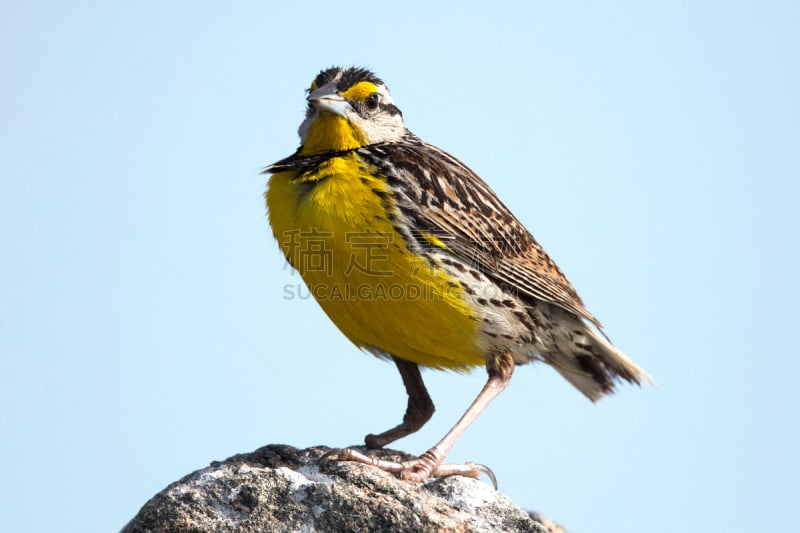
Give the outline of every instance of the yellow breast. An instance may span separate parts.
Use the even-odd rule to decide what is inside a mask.
[[[403,238],[394,228],[387,215],[393,208],[385,183],[365,170],[356,155],[351,153],[328,161],[316,172],[285,171],[274,174],[270,179],[266,196],[271,226],[282,250],[291,264],[298,270],[315,298],[330,318],[349,339],[359,347],[376,348],[403,359],[427,366],[460,370],[484,364],[485,360],[478,347],[478,321],[465,301],[462,287],[423,258],[410,252]]]

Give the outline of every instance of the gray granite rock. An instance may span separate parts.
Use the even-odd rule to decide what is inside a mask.
[[[408,482],[372,467],[333,460],[318,461],[329,448],[315,447],[301,450],[285,445],[269,445],[250,453],[237,455],[190,474],[156,494],[123,529],[122,533],[217,532],[289,532],[308,533],[349,532],[524,532],[547,533],[555,524],[542,525],[547,520],[527,512],[483,481],[457,476],[433,479],[425,483]],[[390,450],[368,452],[389,460],[408,459],[408,455]]]

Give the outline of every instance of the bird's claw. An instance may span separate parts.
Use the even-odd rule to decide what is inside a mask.
[[[375,467],[387,472],[398,474],[401,479],[418,482],[423,482],[430,478],[457,475],[478,479],[481,473],[485,473],[490,479],[495,490],[497,489],[497,479],[491,469],[484,465],[471,462],[460,464],[444,464],[430,451],[417,458],[401,462],[389,461],[370,456],[350,448],[343,449],[333,449],[321,456],[320,461],[328,459],[335,458],[340,461],[350,461]]]

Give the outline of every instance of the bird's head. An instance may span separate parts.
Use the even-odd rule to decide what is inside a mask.
[[[354,67],[348,68],[333,67],[320,72],[312,82],[307,95],[308,106],[305,119],[300,126],[301,154],[308,155],[354,149],[368,145],[400,139],[406,132],[401,113],[394,103],[386,85],[369,70]]]

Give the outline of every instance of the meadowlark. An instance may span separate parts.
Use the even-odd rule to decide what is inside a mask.
[[[648,376],[611,344],[566,277],[529,233],[481,178],[453,156],[419,139],[405,127],[401,113],[383,81],[368,69],[335,67],[321,71],[309,86],[305,118],[299,128],[300,146],[294,154],[266,168],[271,175],[265,196],[272,230],[286,259],[298,272],[329,318],[356,346],[396,364],[409,397],[402,423],[382,433],[365,436],[367,448],[380,448],[423,427],[435,410],[421,376],[419,366],[462,371],[485,365],[489,379],[470,407],[440,442],[415,460],[401,463],[381,461],[352,449],[337,451],[338,459],[369,463],[412,480],[455,474],[477,477],[486,468],[474,463],[443,464],[445,457],[465,429],[508,384],[515,366],[532,361],[546,362],[593,402],[613,392],[618,380],[639,384]]]

